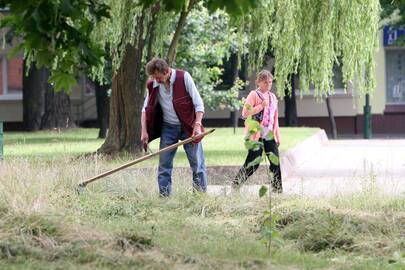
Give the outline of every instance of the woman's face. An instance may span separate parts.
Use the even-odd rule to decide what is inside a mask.
[[[258,81],[258,85],[261,90],[264,91],[270,91],[270,90],[272,86],[272,80],[271,78],[268,78]]]

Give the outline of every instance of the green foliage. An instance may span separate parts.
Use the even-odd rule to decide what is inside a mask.
[[[204,2],[210,11],[216,11],[217,9],[221,9],[226,10],[228,14],[236,15],[241,14],[247,12],[256,5],[257,0],[208,0]],[[185,6],[188,0],[160,0],[161,3],[166,6],[167,10],[179,11]],[[147,7],[152,5],[158,1],[156,0],[141,0],[140,2]]]
[[[186,5],[187,0],[139,0],[140,4],[146,7],[149,7],[160,1],[166,8],[167,10],[171,11],[175,11],[180,12],[184,5]]]
[[[101,19],[109,16],[108,7],[96,0],[61,0],[15,1],[4,1],[0,1],[0,6],[9,8],[10,13],[1,19],[0,26],[16,36],[21,38],[21,45],[16,48],[23,50],[25,56],[27,67],[34,61],[38,67],[48,67],[51,71],[51,80],[55,85],[56,90],[64,89],[69,91],[76,81],[75,78],[79,72],[100,64],[100,59],[103,54],[103,50],[92,41],[90,37],[93,29]]]
[[[76,83],[76,81],[72,75],[58,71],[55,71],[50,78],[50,81],[54,83],[56,92],[57,91],[63,89],[67,89],[67,91],[70,91]]]
[[[266,194],[268,190],[269,189],[265,186],[261,186],[260,190],[259,191],[259,197],[262,198],[265,194],[266,196]]]
[[[223,72],[222,66],[223,60],[228,58],[231,52],[236,46],[234,41],[236,36],[229,24],[229,15],[223,11],[219,10],[210,14],[207,8],[201,5],[197,5],[195,9],[189,15],[178,46],[176,55],[175,66],[186,70],[190,72],[195,80],[196,85],[204,101],[205,106],[213,110],[224,109],[228,109],[234,111],[240,108],[242,104],[239,98],[239,90],[246,86],[243,81],[236,79],[233,86],[229,89],[217,90],[214,89],[221,83],[220,77]]]
[[[256,0],[208,0],[207,5],[210,10],[220,9],[224,9],[228,13],[232,15],[237,15],[249,12],[251,9],[255,7],[258,1]]]
[[[265,196],[269,191],[268,202],[268,209],[264,211],[262,217],[261,228],[262,242],[267,246],[270,252],[273,242],[280,244],[281,242],[279,235],[276,228],[277,223],[280,218],[272,212],[272,203],[271,192],[266,186],[262,186],[259,190],[259,197],[261,198]],[[248,150],[252,151],[256,151],[263,148],[263,142],[252,140],[250,137],[263,130],[259,122],[253,119],[251,115],[245,120],[245,124],[248,128],[248,133],[245,138],[245,146]],[[270,162],[270,164],[279,165],[279,159],[274,153],[270,152],[265,154]],[[247,165],[247,167],[258,165],[263,159],[261,155]],[[270,187],[274,176],[270,171],[269,166],[267,166],[267,174],[270,185]],[[247,111],[252,111],[253,107],[249,104],[245,104]],[[265,137],[274,139],[274,135],[272,131],[268,133],[272,135],[268,135]]]
[[[263,67],[264,61],[268,52],[270,37],[273,30],[273,26],[275,3],[273,0],[265,1],[258,1],[255,9],[243,16],[232,17],[231,23],[238,31],[238,43],[239,51],[243,54],[247,54],[250,70],[258,70]]]
[[[105,64],[98,66],[92,70],[92,76],[97,79],[106,83],[110,82],[113,74],[121,65],[126,53],[128,46],[133,46],[137,44],[144,44],[144,50],[140,52],[135,61],[140,61],[143,67],[146,61],[148,46],[151,47],[152,56],[160,56],[164,58],[164,47],[170,38],[168,34],[173,27],[176,17],[176,12],[168,10],[167,6],[161,6],[155,5],[157,1],[150,1],[128,0],[122,1],[118,4],[112,0],[104,0],[105,3],[111,7],[111,18],[103,20],[92,32],[92,38],[100,47],[104,47],[110,55],[100,60]],[[138,74],[134,74],[138,79],[143,80],[145,70],[142,68]],[[155,23],[154,39],[150,45],[151,27]],[[155,17],[151,14],[157,13]]]
[[[266,137],[266,140],[273,140],[274,139],[274,135],[273,132],[269,132]]]
[[[354,83],[361,94],[371,92],[375,88],[374,69],[374,53],[377,46],[377,36],[380,6],[378,0],[343,0],[339,1],[307,0],[248,0],[216,1],[201,1],[202,5],[191,14],[178,50],[178,67],[196,67],[190,72],[201,81],[199,87],[206,97],[208,107],[236,109],[241,105],[236,102],[237,91],[243,86],[239,81],[229,92],[212,92],[213,87],[219,83],[217,77],[222,59],[227,57],[230,51],[242,53],[248,52],[251,69],[261,67],[267,51],[271,50],[276,58],[275,69],[275,76],[279,96],[284,96],[284,88],[290,88],[289,77],[291,73],[299,73],[302,93],[308,92],[311,84],[315,89],[315,96],[321,98],[333,92],[333,76],[332,69],[335,64],[341,64],[344,84]],[[111,0],[64,0],[8,1],[2,0],[0,6],[10,8],[11,13],[2,19],[2,25],[23,38],[22,49],[25,53],[28,64],[34,61],[40,66],[51,67],[52,72],[59,72],[51,78],[58,79],[57,88],[69,88],[78,72],[95,66],[102,67],[101,62],[106,61],[102,56],[104,49],[109,45],[113,71],[120,67],[127,44],[134,44],[135,40],[148,43],[151,22],[150,11],[157,1],[135,0],[125,0],[118,4]],[[176,19],[175,14],[184,7],[186,0],[162,0],[160,10],[156,20],[156,36],[152,47],[153,53],[163,55],[163,48],[168,39],[168,34]],[[391,1],[392,6],[386,1],[381,1],[385,9],[385,14],[390,14],[396,8],[403,10],[402,1]],[[93,73],[105,80],[104,68],[100,68]],[[109,17],[108,6],[111,6],[111,20],[100,20]],[[144,27],[136,27],[141,21]],[[231,17],[232,27],[228,24]],[[144,52],[141,57],[144,62]]]
[[[302,93],[308,93],[310,84],[314,86],[314,97],[322,98],[334,92],[332,71],[334,64],[342,64],[343,82],[346,88],[349,83],[356,85],[355,90],[362,94],[368,93],[375,89],[374,66],[374,54],[378,45],[378,27],[380,7],[378,0],[361,0],[357,1],[347,0],[335,1],[313,0],[263,0],[256,10],[247,15],[242,19],[235,20],[235,24],[244,26],[242,36],[245,32],[249,36],[244,42],[248,45],[251,68],[261,67],[264,60],[265,52],[270,49],[275,57],[275,80],[279,96],[283,98],[286,87],[291,93],[290,77],[292,73],[298,73],[300,77],[300,89]],[[249,44],[249,40],[254,42]]]
[[[380,0],[380,4],[382,9],[381,14],[381,19],[391,19],[392,17],[396,17],[395,21],[393,22],[396,26],[400,26],[400,27],[405,25],[405,2],[401,0]]]
[[[252,135],[256,134],[256,133],[261,131],[262,128],[261,127],[260,123],[252,118],[252,116],[248,116],[246,120],[245,119],[245,124],[248,128],[248,135],[247,133],[248,138]],[[245,104],[248,106],[250,106],[250,104]]]
[[[396,27],[400,28],[405,26],[405,3],[404,1],[396,0],[380,0],[380,4],[382,9],[381,14],[381,20],[385,20],[385,23],[388,23]],[[405,44],[405,36],[401,36],[395,41],[394,45],[397,46],[404,46]]]
[[[138,37],[140,28],[136,26],[139,21],[145,19],[146,10],[136,1],[124,0],[120,4],[114,5],[114,1],[109,0],[105,0],[105,3],[111,7],[111,18],[103,20],[94,31],[92,36],[100,45],[104,47],[108,44],[110,48],[110,54],[112,57],[112,68],[114,72],[117,68],[118,69],[125,54],[126,47],[131,44],[134,44]],[[98,76],[103,77],[104,69]]]
[[[280,237],[279,233],[277,229],[277,225],[281,217],[278,215],[274,213],[270,210],[268,210],[264,211],[262,218],[261,231],[262,241],[269,249],[270,251],[272,243],[276,243],[278,245],[282,244],[282,241]],[[264,196],[265,194],[261,195]]]

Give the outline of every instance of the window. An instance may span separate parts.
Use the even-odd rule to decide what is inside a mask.
[[[386,100],[387,105],[405,105],[405,50],[386,50],[386,69],[387,77]]]
[[[21,58],[13,58],[8,61],[7,69],[8,85],[8,93],[12,94],[13,93],[20,93],[22,92],[23,72],[23,59]]]
[[[18,100],[22,99],[22,94],[23,88],[22,90],[23,78],[23,61],[21,57],[12,58],[8,60],[6,55],[2,55],[0,58],[0,99],[7,99]]]

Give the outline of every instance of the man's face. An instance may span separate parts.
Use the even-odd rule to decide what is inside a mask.
[[[159,83],[164,83],[169,80],[170,73],[170,69],[162,73],[157,71],[152,75],[152,78],[158,82]]]

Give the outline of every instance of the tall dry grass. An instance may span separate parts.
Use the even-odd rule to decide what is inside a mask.
[[[400,267],[404,264],[405,232],[405,198],[385,195],[374,189],[360,194],[328,198],[313,198],[281,195],[273,197],[273,213],[279,217],[277,227],[280,236],[270,256],[260,241],[262,216],[267,206],[266,200],[253,196],[232,195],[204,196],[191,193],[191,174],[186,173],[178,175],[174,180],[174,195],[168,199],[158,198],[156,174],[153,170],[126,170],[91,184],[82,195],[76,194],[75,188],[79,182],[115,166],[110,161],[97,158],[72,159],[65,157],[52,160],[13,159],[0,162],[0,267],[21,266],[21,269],[35,265],[39,268],[78,267],[98,268],[173,269],[267,269],[272,266],[280,267],[284,265],[302,268],[326,268],[334,266],[338,268],[381,269],[388,267]]]

